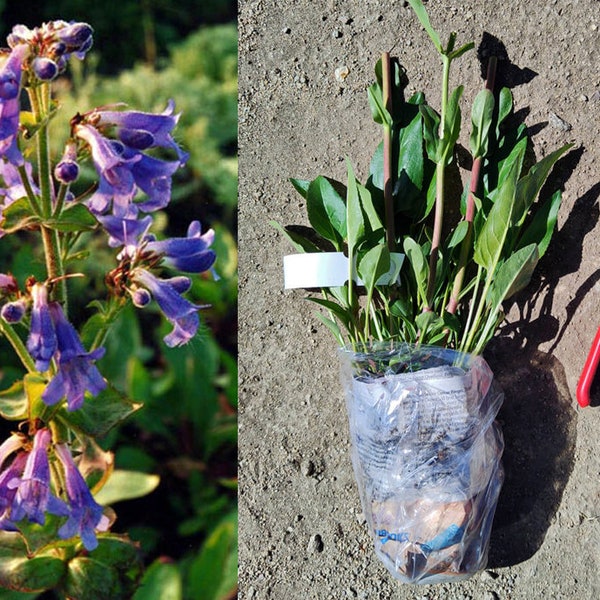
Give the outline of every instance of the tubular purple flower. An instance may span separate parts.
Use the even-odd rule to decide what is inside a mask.
[[[147,250],[164,256],[164,264],[181,271],[193,273],[199,273],[209,270],[214,264],[216,257],[215,252],[208,248],[214,240],[214,232],[211,228],[205,234],[201,235],[201,226],[199,221],[193,221],[189,226],[186,238],[172,238],[160,241],[152,241],[146,244]]]
[[[36,362],[35,365],[37,370],[42,372],[48,370],[52,358],[57,348],[57,338],[50,314],[48,299],[48,291],[46,286],[42,284],[36,284],[32,286],[31,295],[33,303],[31,315],[31,320],[30,331],[26,345],[29,352]]]
[[[17,491],[15,487],[9,487],[9,484],[22,475],[27,458],[27,452],[20,452],[15,457],[11,464],[0,474],[0,530],[5,530],[14,531],[16,528],[10,516],[10,510]]]
[[[19,124],[20,107],[19,100],[21,84],[23,63],[29,53],[29,46],[20,44],[13,48],[4,63],[0,68],[0,156],[5,158],[14,165],[19,166],[23,164],[24,160],[17,143]]]
[[[187,343],[196,334],[199,324],[199,318],[197,312],[201,307],[191,303],[181,296],[179,291],[182,278],[177,278],[178,283],[174,284],[169,280],[159,279],[145,269],[137,268],[132,273],[132,278],[135,282],[144,287],[152,294],[167,319],[173,324],[174,329],[163,339],[167,346],[174,347]]]
[[[140,160],[141,154],[129,157],[124,156],[125,147],[120,143],[109,139],[103,136],[93,127],[87,124],[80,124],[75,127],[75,135],[86,142],[90,147],[95,167],[100,177],[99,188],[88,201],[88,207],[95,214],[102,214],[109,210],[112,201],[114,215],[124,218],[134,218],[137,214],[137,208],[131,203],[136,193],[134,176],[131,171],[131,164]]]
[[[122,111],[96,110],[93,114],[99,117],[98,125],[113,125],[118,128],[121,141],[132,148],[144,149],[150,147],[160,147],[174,150],[177,154],[180,166],[184,166],[190,155],[181,149],[172,136],[172,132],[181,116],[174,114],[175,105],[171,98],[168,103],[166,109],[160,114],[136,111]],[[127,140],[134,142],[129,144]],[[142,143],[142,147],[136,145]]]
[[[79,534],[87,551],[93,551],[98,545],[95,530],[106,531],[109,525],[109,520],[102,512],[102,508],[93,498],[71,455],[70,451],[66,444],[56,444],[55,451],[64,468],[67,494],[70,511],[69,517],[65,524],[59,529],[58,534],[61,539],[67,539]]]
[[[58,361],[59,369],[42,394],[42,400],[48,405],[53,405],[59,402],[62,398],[66,397],[68,410],[72,411],[80,408],[84,400],[85,392],[88,391],[94,396],[106,388],[106,382],[93,362],[99,359],[105,354],[105,349],[101,347],[89,353],[86,352],[75,329],[67,319],[59,303],[52,301],[49,305],[49,310],[56,334],[58,353]]]
[[[18,478],[14,478],[8,482],[8,488],[17,490],[12,502],[10,517],[15,524],[26,516],[32,521],[42,525],[45,521],[45,513],[48,512],[60,516],[67,516],[69,511],[65,503],[50,493],[50,469],[48,457],[48,449],[51,439],[51,432],[47,429],[39,429],[34,436],[33,448],[28,455],[22,476]]]

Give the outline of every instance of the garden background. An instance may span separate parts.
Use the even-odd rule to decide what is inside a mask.
[[[75,60],[68,76],[55,81],[62,108],[54,129],[68,132],[67,121],[76,113],[114,102],[126,102],[131,109],[161,112],[171,97],[181,117],[175,133],[177,140],[191,156],[186,168],[178,173],[173,183],[173,201],[159,219],[164,235],[183,236],[190,220],[199,219],[204,229],[215,228],[218,279],[195,277],[189,300],[211,306],[202,311],[202,332],[186,347],[170,350],[159,341],[165,331],[158,313],[126,311],[116,324],[100,366],[103,374],[133,399],[145,402],[145,407],[102,440],[102,446],[115,452],[115,468],[158,475],[161,483],[145,497],[115,503],[118,518],[112,531],[127,532],[139,543],[148,574],[136,600],[223,599],[235,597],[237,584],[237,488],[236,482],[237,412],[237,240],[237,58],[236,3],[229,0],[167,2],[159,0],[123,0],[113,5],[75,0],[18,3],[0,0],[0,35],[3,41],[16,23],[33,27],[54,19],[86,21],[94,28],[94,46],[84,66]],[[26,236],[3,238],[0,244],[0,272],[12,272],[19,281],[31,274],[44,278],[44,260],[34,252]],[[102,288],[102,277],[114,260],[110,249],[91,236],[87,248],[96,258],[95,280],[72,281],[73,321],[86,318],[86,305]],[[17,376],[19,368],[9,348],[0,340],[0,389],[6,389]],[[0,590],[2,600],[41,597]],[[52,137],[55,155],[61,152],[64,141]]]

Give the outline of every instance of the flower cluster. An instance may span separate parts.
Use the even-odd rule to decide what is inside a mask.
[[[108,528],[109,520],[102,512],[102,507],[95,502],[66,444],[55,444],[53,456],[56,467],[62,469],[66,491],[66,502],[58,497],[53,489],[50,462],[52,435],[49,429],[43,428],[34,433],[32,445],[26,436],[19,434],[12,434],[0,447],[0,490],[0,530],[16,531],[18,523],[24,519],[42,525],[46,523],[46,513],[68,518],[58,530],[58,537],[65,540],[80,534],[86,550],[93,550],[98,544],[95,531],[104,531]]]
[[[50,152],[48,125],[53,116],[50,82],[64,71],[71,56],[82,59],[92,45],[92,28],[85,23],[56,20],[32,29],[18,24],[8,38],[9,49],[0,50],[0,237],[26,228],[31,238],[39,233],[43,243],[47,276],[18,281],[11,273],[0,273],[0,332],[13,347],[28,373],[16,386],[28,403],[25,409],[19,404],[1,416],[21,422],[17,431],[0,445],[0,531],[21,531],[25,520],[44,527],[52,520],[55,535],[64,540],[80,536],[87,551],[97,547],[96,531],[107,531],[110,522],[94,498],[70,448],[96,448],[90,441],[99,431],[87,423],[100,416],[112,427],[125,417],[112,417],[111,404],[128,407],[119,394],[100,394],[110,385],[101,373],[105,348],[101,345],[118,313],[128,303],[142,309],[154,300],[174,329],[163,338],[170,348],[187,343],[197,334],[201,306],[183,297],[193,283],[188,275],[212,271],[217,256],[212,248],[214,233],[211,229],[203,233],[199,221],[192,221],[185,237],[159,239],[151,230],[156,212],[170,204],[173,174],[185,165],[188,157],[172,136],[179,117],[171,100],[161,114],[127,110],[121,105],[93,109],[70,119],[70,134],[61,157],[54,165]],[[91,231],[115,251],[117,265],[106,277],[108,298],[99,302],[99,330],[88,350],[68,315],[68,257],[72,244]],[[98,181],[77,199],[70,189],[80,175],[80,162],[91,161]],[[25,92],[29,99],[27,121],[30,135],[22,135],[21,99]],[[77,216],[64,228],[57,226],[67,211]],[[86,398],[93,398],[102,411],[86,410]],[[37,166],[25,159],[36,156]]]

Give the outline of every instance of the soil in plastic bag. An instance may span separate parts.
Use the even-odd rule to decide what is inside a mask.
[[[417,346],[401,343],[388,343],[341,350],[342,382],[345,388],[352,446],[352,459],[364,513],[379,557],[394,577],[408,583],[433,583],[467,578],[486,566],[491,525],[503,477],[500,459],[503,449],[502,433],[494,421],[504,396],[494,382],[493,374],[483,358],[437,347]]]

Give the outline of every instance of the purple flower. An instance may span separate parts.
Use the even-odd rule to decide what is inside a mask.
[[[171,279],[159,279],[145,269],[137,268],[131,273],[133,281],[149,291],[157,302],[167,319],[173,324],[174,328],[164,339],[167,346],[174,347],[187,343],[196,333],[199,325],[199,319],[197,311],[202,307],[192,304],[180,295],[189,287],[190,282],[188,278],[178,277]]]
[[[56,62],[48,58],[42,57],[36,57],[32,62],[31,67],[37,78],[43,81],[50,81],[56,77],[59,71],[59,68]]]
[[[67,539],[79,534],[87,551],[94,550],[98,544],[94,530],[107,531],[109,524],[109,520],[102,512],[102,508],[93,498],[71,455],[70,451],[66,444],[56,444],[55,451],[63,466],[65,471],[66,488],[70,513],[69,517],[65,524],[59,529],[58,534],[61,539]]]
[[[152,224],[153,220],[150,215],[140,219],[125,219],[109,215],[96,217],[109,235],[109,247],[115,247],[124,246],[128,252],[133,254],[138,245],[139,241],[146,233]]]
[[[31,355],[36,361],[35,365],[37,370],[42,372],[49,370],[50,362],[57,348],[57,339],[54,326],[51,319],[48,300],[48,291],[46,286],[42,284],[36,284],[32,286],[31,294],[33,303],[31,318],[30,332],[27,341],[27,348]]]
[[[215,252],[209,248],[214,240],[214,231],[211,229],[201,236],[201,226],[199,221],[193,221],[189,226],[186,238],[172,238],[161,241],[152,241],[146,244],[146,249],[164,257],[163,261],[166,265],[181,271],[193,273],[199,273],[209,270],[214,264],[216,257]]]
[[[17,492],[16,488],[8,486],[16,479],[20,477],[23,472],[27,458],[27,453],[23,452],[17,454],[12,462],[0,475],[0,530],[16,531],[16,528],[10,514],[12,504]]]
[[[23,165],[24,160],[17,143],[19,124],[20,106],[19,102],[21,83],[21,78],[23,63],[29,52],[29,47],[25,45],[18,45],[11,50],[8,57],[0,69],[0,157],[4,157],[11,163],[17,166]]]
[[[83,59],[93,43],[93,28],[86,23],[70,21],[56,20],[45,23],[40,27],[30,29],[23,25],[16,25],[6,40],[12,49],[20,45],[27,45],[33,47],[37,56],[50,59],[54,61],[59,71],[63,71],[72,53],[79,59]]]
[[[98,125],[112,125],[117,127],[119,139],[127,146],[140,150],[152,147],[160,147],[174,150],[177,154],[180,164],[184,165],[189,157],[188,153],[183,152],[171,135],[179,119],[180,114],[174,115],[175,104],[173,100],[169,100],[166,109],[160,114],[136,111],[119,111],[97,110],[92,113],[98,115]]]
[[[127,219],[135,218],[139,211],[151,212],[165,207],[170,200],[172,175],[184,164],[188,157],[175,142],[171,134],[179,117],[172,114],[174,106],[171,101],[166,110],[161,114],[127,111],[112,111],[96,109],[87,114],[84,120],[74,128],[75,135],[89,145],[93,161],[100,178],[98,189],[88,201],[88,206],[95,215],[103,215],[111,209],[114,216]],[[161,160],[143,153],[142,150],[157,147],[174,150],[178,159],[174,161]],[[106,138],[102,132],[106,129],[116,128],[118,140]],[[135,199],[138,190],[146,195],[147,199]]]
[[[89,353],[86,352],[73,325],[67,319],[59,303],[51,302],[48,306],[56,336],[58,353],[58,371],[42,394],[42,400],[49,405],[54,405],[66,396],[67,401],[67,410],[72,411],[78,409],[83,404],[85,392],[89,391],[94,396],[107,387],[106,382],[93,362],[104,355],[105,349],[101,347]]]
[[[22,298],[15,301],[4,304],[0,310],[0,315],[5,322],[12,324],[20,322],[26,312],[27,304],[25,299]]]
[[[109,210],[112,201],[114,215],[123,218],[135,218],[138,210],[131,204],[136,192],[134,179],[129,163],[139,160],[141,156],[126,158],[124,154],[125,147],[120,143],[104,137],[92,125],[80,124],[75,128],[75,132],[78,137],[88,143],[91,151],[93,160],[100,179],[98,189],[87,202],[88,208],[95,214],[102,214]]]
[[[50,469],[47,451],[52,437],[49,429],[40,429],[35,433],[33,448],[28,455],[22,476],[13,478],[8,484],[8,488],[16,490],[12,503],[10,518],[15,523],[27,516],[29,520],[43,525],[45,521],[45,513],[49,512],[59,516],[66,516],[70,513],[65,503],[50,493]]]
[[[9,294],[14,293],[18,290],[18,286],[17,282],[15,278],[12,274],[6,274],[0,273],[0,292],[3,294]]]

